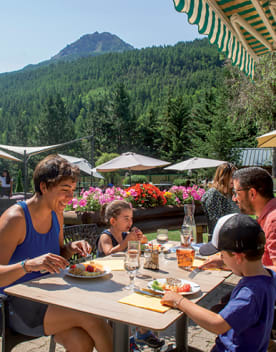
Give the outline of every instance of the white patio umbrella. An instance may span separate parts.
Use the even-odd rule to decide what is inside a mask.
[[[179,163],[166,167],[165,170],[176,170],[181,171],[194,169],[207,168],[216,167],[226,162],[226,161],[211,159],[194,157],[189,159],[188,159]]]
[[[257,137],[258,143],[258,147],[262,148],[269,147],[276,147],[276,130],[270,132],[260,136],[261,137]]]
[[[82,137],[77,139],[62,143],[48,146],[28,147],[18,146],[14,146],[4,145],[0,144],[0,148],[5,150],[14,152],[15,153],[23,156],[24,170],[24,192],[25,198],[26,200],[27,188],[27,168],[28,160],[34,155],[44,152],[49,151],[56,148],[71,144],[84,139],[89,139],[94,137],[92,136],[85,136],[87,137]]]
[[[134,170],[140,171],[169,165],[170,163],[165,161],[153,158],[131,152],[126,152],[115,158],[109,161],[98,166],[96,166],[96,170],[100,172],[109,172],[116,171],[121,169]],[[130,176],[130,184],[131,182],[131,174]]]
[[[9,160],[14,161],[21,162],[23,161],[19,159],[1,150],[0,151],[0,158],[8,159]]]
[[[72,164],[74,164],[78,166],[80,170],[89,175],[97,178],[104,179],[104,178],[101,174],[96,171],[96,168],[92,168],[91,164],[84,158],[80,158],[72,156],[60,154],[57,154],[61,157],[65,159]]]

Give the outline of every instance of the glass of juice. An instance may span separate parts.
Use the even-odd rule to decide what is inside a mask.
[[[176,254],[177,258],[178,266],[185,269],[189,269],[192,267],[195,255],[195,250],[191,247],[180,247],[176,249]]]

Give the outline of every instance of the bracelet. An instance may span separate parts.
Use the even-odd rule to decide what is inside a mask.
[[[179,309],[179,305],[184,298],[185,297],[181,297],[179,300],[174,302],[173,306],[175,309]]]
[[[25,264],[28,259],[26,259],[22,261],[21,260],[20,264],[23,269],[25,272],[26,273],[30,273],[30,271],[27,271],[25,265]]]

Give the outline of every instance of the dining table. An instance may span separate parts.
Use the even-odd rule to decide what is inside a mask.
[[[161,312],[152,308],[150,299],[160,302],[160,298],[148,296],[138,293],[134,294],[125,289],[129,282],[129,277],[123,266],[123,257],[117,256],[108,256],[99,260],[106,268],[106,275],[99,277],[73,277],[65,270],[58,274],[50,274],[4,289],[7,294],[47,304],[51,304],[78,311],[85,312],[98,317],[112,321],[113,331],[113,352],[129,352],[129,327],[140,327],[156,331],[163,331],[175,322],[175,334],[178,351],[188,351],[188,318],[186,314],[177,309],[169,308],[165,311]],[[152,280],[166,278],[176,278],[191,281],[200,288],[195,292],[185,293],[185,297],[193,302],[197,303],[221,284],[231,273],[230,271],[218,270],[200,270],[193,275],[192,279],[188,277],[191,271],[178,267],[175,250],[180,243],[169,241],[169,253],[165,253],[159,263],[159,270],[143,269],[143,256],[141,256],[141,265],[134,284],[141,289],[146,288]],[[145,305],[137,304],[139,297],[148,300]]]

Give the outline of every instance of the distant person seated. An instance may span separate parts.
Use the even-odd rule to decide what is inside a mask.
[[[217,168],[211,188],[206,191],[201,200],[202,206],[205,214],[207,218],[208,230],[209,233],[212,234],[218,219],[223,216],[228,214],[240,212],[238,207],[236,203],[232,200],[233,184],[232,176],[234,172],[237,168],[232,164],[228,163],[224,163]]]
[[[12,195],[12,189],[13,181],[10,177],[8,170],[4,170],[2,174],[2,176],[0,176],[1,187],[1,191],[0,192],[1,197],[11,197]]]

